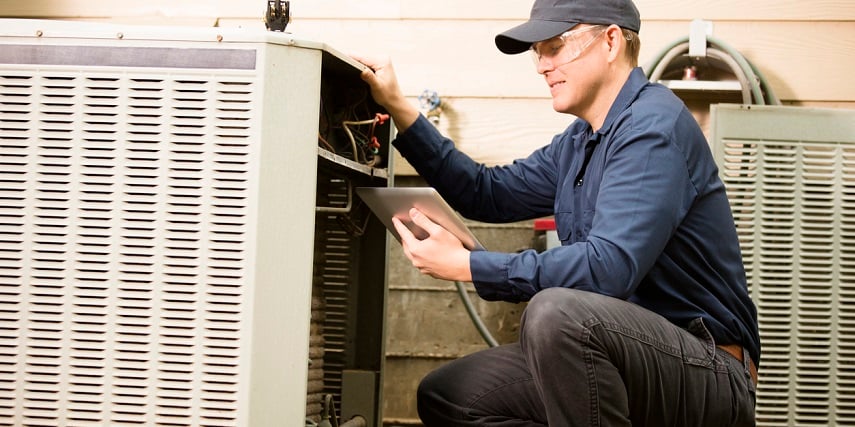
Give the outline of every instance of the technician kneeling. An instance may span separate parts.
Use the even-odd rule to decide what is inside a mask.
[[[519,343],[486,349],[446,364],[423,379],[418,392],[418,413],[426,426],[741,426],[754,425],[756,366],[760,353],[756,309],[749,297],[734,222],[724,188],[703,133],[683,103],[664,86],[649,83],[638,65],[640,15],[631,0],[536,0],[528,21],[495,37],[497,48],[508,55],[529,52],[550,90],[555,110],[578,117],[569,127],[526,158],[501,167],[485,167],[462,153],[404,98],[389,60],[357,57],[371,69],[362,73],[376,100],[391,113],[400,132],[394,144],[411,165],[465,217],[486,222],[509,222],[554,215],[562,246],[542,252],[502,253],[466,250],[455,237],[414,210],[412,219],[431,235],[420,241],[398,222],[405,254],[422,272],[441,279],[472,281],[482,299],[517,302],[530,300],[522,319]]]

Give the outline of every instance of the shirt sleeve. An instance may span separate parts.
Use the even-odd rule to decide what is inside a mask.
[[[455,147],[453,141],[441,135],[423,115],[416,122],[396,138],[394,145],[402,155],[426,181],[429,185],[437,189],[451,206],[466,218],[484,222],[509,222],[535,218],[553,214],[557,174],[555,144],[548,144],[524,159],[517,160],[506,166],[489,167],[475,161]]]
[[[635,132],[632,137],[618,138],[607,147],[599,188],[594,200],[588,202],[589,211],[577,213],[574,221],[591,224],[584,238],[541,253],[531,250],[515,254],[472,253],[470,259],[473,281],[480,296],[489,300],[526,301],[543,288],[560,286],[592,291],[624,299],[629,298],[647,273],[662,256],[665,248],[693,202],[696,192],[688,173],[685,156],[671,141],[669,136],[653,132]],[[575,226],[558,211],[555,218],[566,235],[561,237],[567,240],[566,230]],[[559,197],[572,197],[572,193],[559,192]]]

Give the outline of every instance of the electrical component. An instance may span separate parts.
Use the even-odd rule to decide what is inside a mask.
[[[271,31],[275,31],[284,32],[287,26],[290,22],[290,1],[274,0],[268,0],[264,20],[266,28]]]

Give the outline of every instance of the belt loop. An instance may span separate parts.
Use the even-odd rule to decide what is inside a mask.
[[[703,341],[707,351],[707,355],[711,357],[715,355],[716,345],[714,339],[703,321],[703,318],[699,317],[692,320],[688,325],[687,330],[693,335]]]

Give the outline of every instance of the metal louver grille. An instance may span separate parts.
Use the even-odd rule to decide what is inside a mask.
[[[43,69],[1,72],[0,78],[0,372],[0,425],[54,426],[65,425],[139,425],[234,426],[238,421],[245,294],[246,250],[252,183],[250,138],[255,124],[250,113],[254,100],[252,76],[212,76],[204,74],[108,73]]]
[[[348,339],[353,335],[348,326],[353,324],[351,317],[353,312],[351,308],[354,278],[352,230],[347,230],[341,225],[341,221],[334,215],[324,215],[324,228],[318,230],[320,247],[324,250],[325,263],[322,267],[323,288],[326,307],[326,319],[323,330],[324,342],[324,362],[325,370],[324,377],[325,393],[331,393],[340,399],[342,371],[346,368],[349,345]],[[319,182],[319,188],[326,190],[329,206],[343,206],[347,204],[347,195],[348,189],[344,181],[319,174],[319,180],[324,178],[325,182]]]
[[[763,344],[756,416],[760,426],[855,425],[855,142],[847,131],[855,114],[824,114],[808,109],[778,108],[761,109],[718,106],[714,145],[722,177],[727,187],[739,234],[751,293],[758,309],[761,339]],[[840,135],[827,135],[826,129],[839,129]]]

